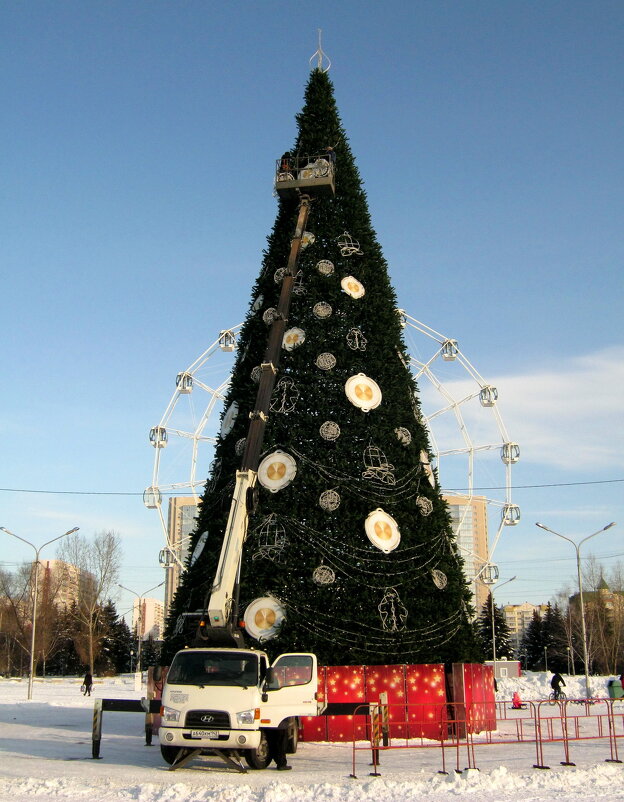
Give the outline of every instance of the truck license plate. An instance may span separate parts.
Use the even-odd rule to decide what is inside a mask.
[[[191,730],[190,734],[192,738],[201,738],[218,739],[218,731],[198,730]]]

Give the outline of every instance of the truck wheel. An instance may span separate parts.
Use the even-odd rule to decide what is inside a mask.
[[[269,748],[265,733],[261,731],[261,740],[259,746],[254,749],[248,749],[244,750],[244,756],[246,761],[250,768],[259,770],[264,769],[268,766],[271,760],[269,753]]]
[[[169,765],[173,764],[177,757],[179,752],[181,751],[181,747],[173,746],[161,745],[161,754],[163,758]]]
[[[286,752],[288,754],[295,754],[297,751],[299,735],[299,723],[297,718],[292,718],[289,724],[287,745]]]

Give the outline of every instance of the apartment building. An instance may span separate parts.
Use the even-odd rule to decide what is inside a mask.
[[[505,605],[503,609],[505,620],[509,629],[510,641],[516,657],[520,657],[522,640],[525,632],[532,620],[535,612],[538,612],[541,618],[545,615],[547,608],[546,604],[535,605],[525,602],[526,603],[511,605]]]
[[[160,600],[152,598],[138,598],[134,600],[133,611],[133,629],[142,640],[145,640],[151,636],[155,640],[162,640],[164,624],[164,608],[163,604]]]
[[[444,494],[444,498],[447,502],[459,551],[464,561],[464,570],[472,591],[473,603],[477,616],[488,598],[490,587],[478,578],[483,567],[488,561],[488,535],[487,512],[487,499],[482,496],[470,496]]]
[[[41,603],[48,603],[58,607],[68,608],[95,593],[96,580],[92,573],[83,570],[72,564],[59,560],[39,560],[39,597]]]
[[[190,541],[190,536],[195,527],[195,519],[198,513],[197,504],[193,498],[185,497],[171,497],[169,501],[167,522],[169,542],[176,559],[169,558],[166,566],[165,579],[164,604],[165,615],[167,614],[176,590],[179,584],[182,568],[180,564],[184,565],[188,556]]]

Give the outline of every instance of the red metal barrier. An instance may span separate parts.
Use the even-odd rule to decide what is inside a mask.
[[[534,703],[536,723],[536,745],[537,761],[534,768],[546,769],[550,767],[545,764],[543,751],[544,743],[563,743],[564,760],[560,761],[560,765],[576,765],[571,759],[570,748],[571,742],[592,741],[608,739],[610,756],[604,760],[610,762],[621,762],[618,757],[617,737],[624,737],[624,730],[621,735],[617,735],[617,724],[624,722],[624,710],[620,705],[614,710],[614,703],[618,700],[608,699],[568,699],[555,702],[545,701]],[[555,712],[547,715],[554,708]]]
[[[361,726],[352,730],[352,776],[356,777],[356,757],[358,752],[372,752],[373,775],[378,775],[384,752],[423,749],[436,749],[440,751],[441,773],[447,773],[448,751],[454,752],[455,771],[460,772],[460,763],[465,762],[464,769],[477,769],[475,751],[482,746],[506,745],[516,743],[535,744],[536,756],[533,768],[548,769],[544,755],[545,744],[562,747],[562,766],[575,766],[571,754],[572,746],[584,741],[609,741],[609,757],[604,759],[608,762],[620,762],[618,755],[618,739],[624,738],[624,705],[619,700],[605,699],[589,700],[569,700],[553,703],[547,700],[526,703],[526,707],[503,719],[508,726],[507,736],[493,740],[491,729],[479,729],[475,722],[489,723],[490,703],[447,703],[420,705],[413,704],[389,706],[389,714],[399,732],[407,732],[407,736],[391,737],[386,744],[380,745],[364,705],[355,715],[365,715],[367,722],[366,730],[370,735],[370,741],[361,741]],[[425,720],[427,724],[418,735],[407,724]],[[404,723],[399,715],[400,711],[407,718]]]

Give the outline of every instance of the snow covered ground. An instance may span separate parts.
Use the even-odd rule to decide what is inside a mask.
[[[357,752],[356,779],[352,779],[352,750],[348,744],[300,744],[297,754],[289,757],[294,770],[286,775],[276,773],[274,768],[240,775],[216,760],[194,762],[175,772],[168,772],[156,742],[148,748],[144,743],[144,720],[141,714],[104,712],[101,760],[90,758],[93,698],[141,698],[130,677],[96,680],[92,698],[85,698],[79,693],[80,679],[36,680],[32,700],[27,702],[27,681],[0,679],[0,802],[25,802],[35,799],[53,802],[237,802],[333,802],[337,800],[372,802],[435,801],[459,796],[484,802],[572,802],[597,799],[606,802],[624,799],[624,764],[605,762],[609,755],[608,739],[570,743],[570,756],[577,766],[562,766],[563,750],[561,743],[544,745],[544,762],[552,767],[548,771],[531,768],[536,760],[535,745],[513,743],[517,714],[502,705],[508,718],[501,720],[492,744],[475,746],[475,764],[480,770],[464,770],[467,755],[459,754],[461,774],[454,771],[456,755],[447,749],[447,774],[440,774],[440,748],[383,752],[379,777],[370,776],[370,751]],[[530,673],[521,678],[499,681],[498,700],[509,700],[516,689],[524,700],[545,698],[550,690],[544,674]],[[583,696],[584,679],[566,677],[568,698]],[[594,696],[607,696],[606,678],[592,678]],[[624,759],[624,737],[618,741],[619,756]]]

